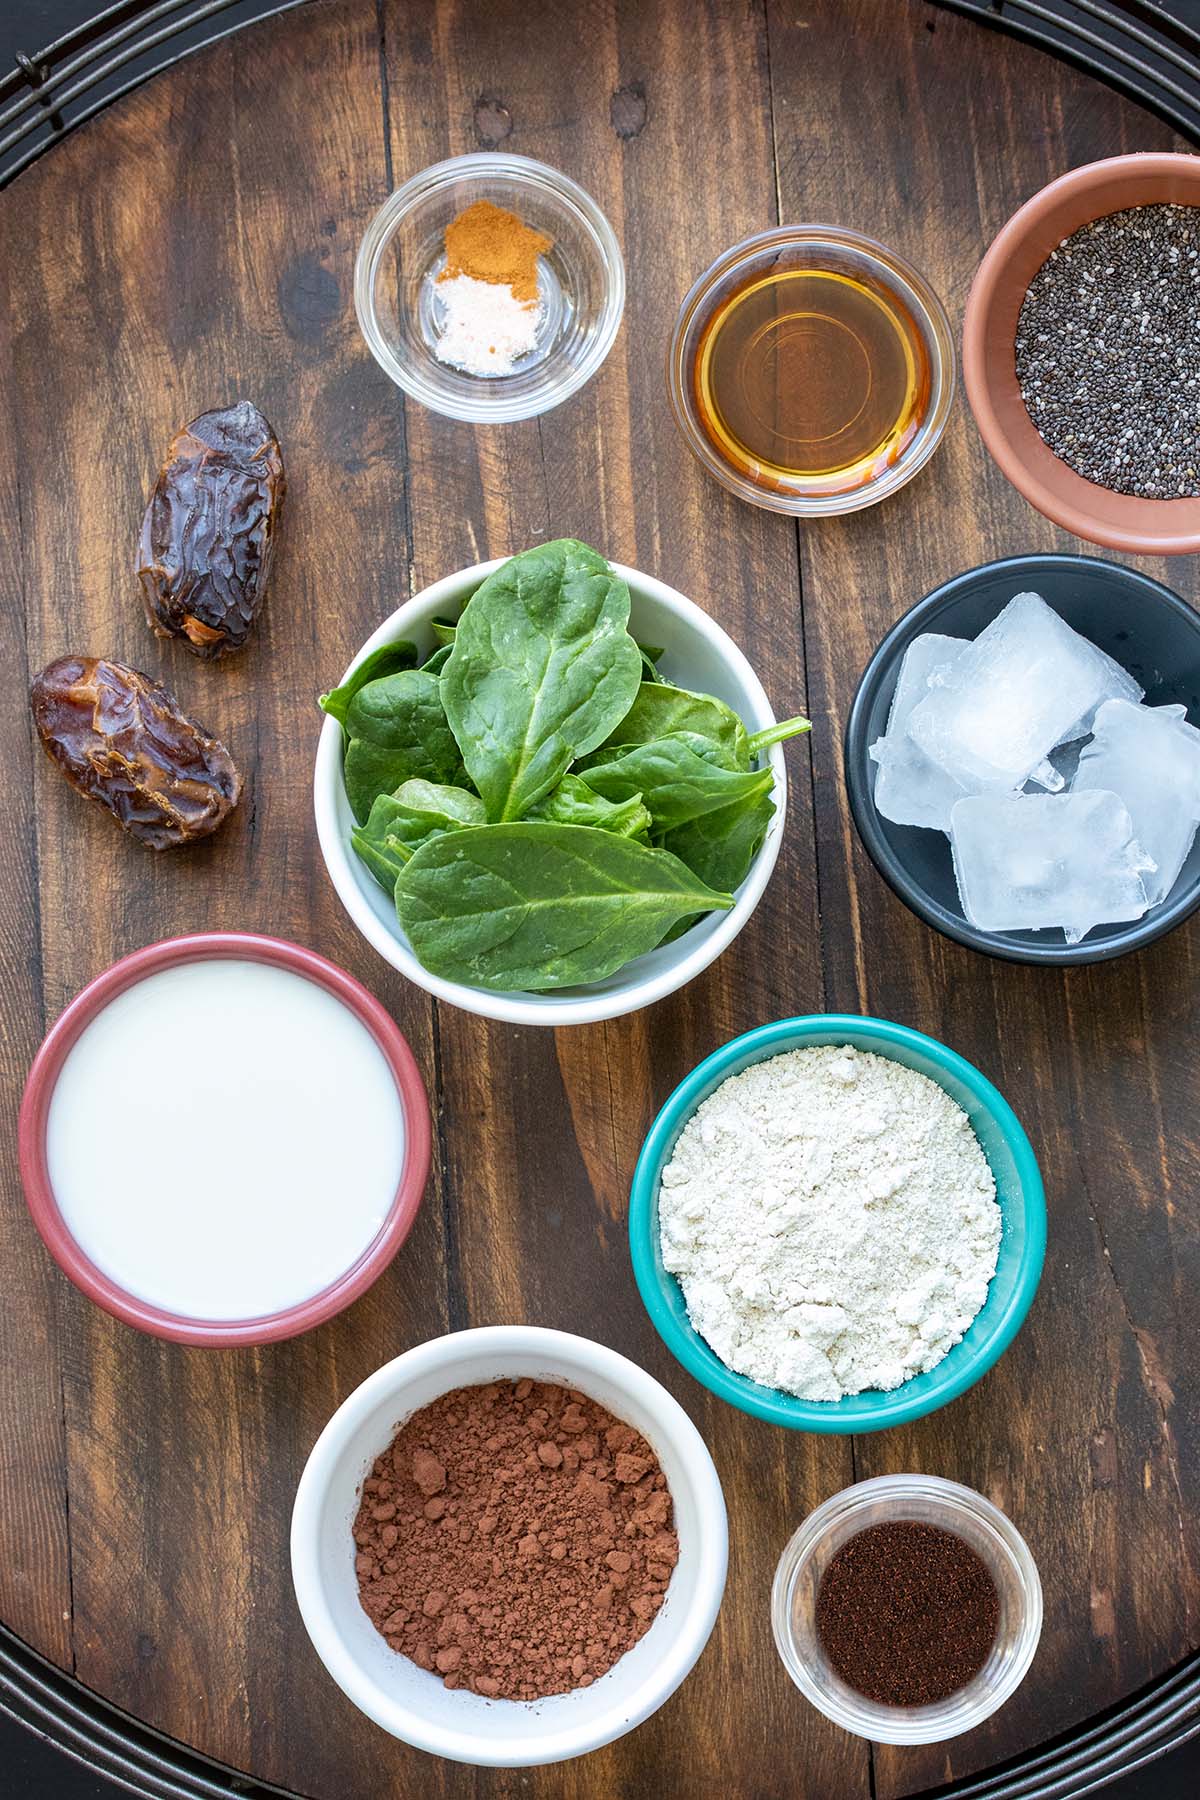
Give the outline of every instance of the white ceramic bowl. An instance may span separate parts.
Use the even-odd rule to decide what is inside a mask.
[[[630,962],[604,982],[546,993],[494,992],[453,982],[430,974],[417,959],[399,925],[391,899],[354,852],[349,841],[353,820],[342,779],[342,733],[337,721],[327,717],[319,740],[314,779],[315,812],[320,848],[333,885],[358,930],[391,965],[427,991],[471,1013],[513,1023],[555,1026],[590,1023],[638,1010],[677,990],[708,966],[742,930],[762,896],[779,853],[786,810],[786,770],[781,746],[773,746],[766,755],[775,777],[775,813],[758,854],[729,911],[710,914],[680,938]],[[734,708],[752,734],[777,722],[766,695],[746,657],[713,619],[676,590],[649,576],[614,562],[613,568],[629,585],[632,600],[630,630],[641,642],[664,647],[660,667],[673,684],[716,696]],[[455,618],[482,580],[506,559],[495,559],[437,581],[398,609],[363,645],[350,670],[377,648],[403,638],[414,642],[423,658],[435,645],[431,620],[440,616]]]
[[[707,1447],[681,1407],[653,1377],[610,1348],[571,1334],[535,1327],[505,1326],[461,1331],[416,1347],[378,1370],[343,1403],[319,1437],[301,1477],[293,1513],[291,1551],[295,1591],[306,1628],[326,1668],[349,1698],[373,1720],[402,1741],[455,1761],[505,1767],[541,1765],[580,1755],[622,1736],[654,1712],[689,1674],[710,1636],[723,1595],[727,1558],[727,1519],[720,1483]],[[441,1680],[389,1648],[359,1605],[351,1532],[364,1478],[405,1419],[449,1390],[500,1378],[549,1380],[586,1393],[646,1437],[658,1456],[672,1495],[680,1555],[660,1611],[639,1643],[590,1687],[536,1702],[491,1701],[462,1690],[447,1690]]]

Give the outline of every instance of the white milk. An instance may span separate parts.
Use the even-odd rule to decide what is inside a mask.
[[[205,1320],[241,1320],[278,1312],[317,1294],[353,1265],[377,1235],[396,1195],[405,1153],[404,1117],[394,1075],[372,1034],[338,999],[304,977],[263,963],[216,959],[151,974],[114,1000],[86,1027],[67,1057],[52,1095],[45,1136],[49,1179],[64,1221],[81,1248],[114,1282],[133,1295],[178,1315]]]

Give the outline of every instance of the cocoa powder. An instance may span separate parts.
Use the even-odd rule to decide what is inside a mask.
[[[489,1697],[528,1701],[588,1686],[632,1647],[654,1621],[679,1553],[670,1494],[656,1456],[641,1435],[584,1394],[524,1379],[456,1389],[409,1418],[367,1477],[353,1531],[361,1605],[390,1646],[445,1681]]]

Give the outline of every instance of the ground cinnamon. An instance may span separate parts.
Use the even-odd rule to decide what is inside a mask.
[[[496,1698],[532,1700],[590,1685],[639,1640],[657,1614],[678,1555],[670,1492],[654,1451],[638,1433],[581,1393],[525,1379],[453,1390],[410,1418],[371,1470],[353,1529],[361,1605],[392,1647],[453,1686]]]
[[[539,293],[537,258],[551,248],[553,239],[525,224],[518,216],[482,198],[468,207],[445,228],[446,267],[438,279],[445,282],[463,274],[477,280],[510,286],[516,299],[525,303],[536,301]]]

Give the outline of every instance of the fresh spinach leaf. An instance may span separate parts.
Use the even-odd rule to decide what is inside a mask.
[[[644,837],[651,829],[652,819],[639,794],[618,803],[603,798],[580,777],[567,773],[560,783],[530,809],[526,817],[558,823],[591,826],[629,837]]]
[[[675,921],[698,911],[730,907],[732,896],[708,889],[673,855],[594,828],[528,821],[491,825],[444,834],[427,841],[400,870],[395,889],[398,918],[424,968],[446,979],[499,991],[557,989],[601,980],[656,945]]]
[[[404,782],[415,777],[450,785],[462,785],[463,764],[442,706],[439,677],[423,669],[408,669],[373,680],[355,692],[346,711],[344,727],[348,740],[344,768],[347,797],[358,823],[364,824],[377,795],[393,793]]]
[[[444,707],[471,778],[494,821],[516,820],[560,781],[574,760],[601,745],[634,703],[641,675],[641,656],[627,628],[630,603],[627,587],[596,552],[573,540],[560,540],[518,554],[488,577],[468,602],[458,623],[452,654],[441,675]]]
[[[352,845],[379,881],[392,893],[399,870],[420,845],[435,835],[484,823],[483,801],[464,789],[413,779],[402,784],[394,794],[376,796],[366,823],[352,830]]]
[[[664,653],[663,647],[646,646],[639,641],[637,645],[642,661],[642,681],[654,684],[662,682],[663,678],[656,666]]]
[[[419,778],[413,778],[401,785],[391,798],[415,814],[444,820],[447,828],[480,825],[486,822],[484,806],[479,796],[460,786],[435,783]]]
[[[662,682],[650,683],[643,681],[631,708],[612,733],[604,746],[641,744],[683,731],[709,738],[726,752],[731,765],[745,770],[750,767],[749,741],[741,720],[732,709],[713,697],[684,690]]]
[[[379,883],[390,893],[394,893],[395,882],[400,870],[413,852],[403,838],[389,830],[391,797],[382,794],[374,801],[366,825],[356,825],[351,832],[352,847]]]
[[[664,834],[657,842],[685,862],[697,876],[709,885],[735,893],[748,875],[776,809],[769,790],[749,795],[694,819]],[[662,941],[672,942],[694,926],[703,915],[696,915],[677,922]]]
[[[662,650],[631,639],[628,590],[601,555],[572,539],[525,551],[495,571],[469,598],[459,621],[431,620],[434,648],[423,663],[407,641],[377,650],[320,704],[343,726],[345,786],[356,819],[352,844],[379,881],[394,893],[398,916],[426,968],[472,985],[538,991],[599,981],[636,956],[685,932],[714,907],[728,907],[759,851],[774,812],[772,770],[752,766],[770,746],[811,727],[799,717],[750,735],[734,711],[713,696],[673,687],[659,672]]]
[[[394,894],[395,882],[400,870],[411,854],[406,847],[386,834],[372,835],[369,819],[367,826],[354,826],[350,834],[352,847],[382,887],[390,894]]]
[[[683,731],[627,748],[608,746],[601,754],[605,760],[591,760],[583,771],[588,785],[608,800],[625,800],[638,793],[651,812],[656,832],[667,832],[703,814],[760,793],[770,793],[774,779],[771,771],[729,768],[727,752],[712,740],[696,733]]]
[[[677,856],[706,884],[733,893],[745,879],[761,846],[775,809],[769,789],[744,796],[717,809],[697,816],[662,835],[661,846]]]
[[[324,711],[345,725],[346,712],[353,698],[364,685],[382,676],[415,667],[418,659],[416,646],[408,640],[400,640],[393,644],[381,646],[367,656],[339,687],[319,697],[319,704]]]

